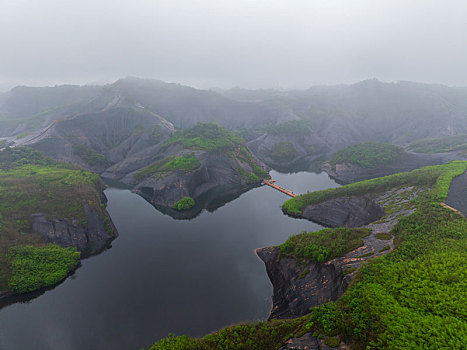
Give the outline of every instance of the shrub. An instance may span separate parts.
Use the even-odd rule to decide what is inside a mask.
[[[185,197],[177,201],[173,206],[173,208],[179,211],[191,209],[195,204],[195,202],[193,198],[189,197]]]
[[[254,165],[253,167],[253,171],[256,176],[261,179],[269,178],[269,173],[262,168],[262,167]]]
[[[260,180],[254,173],[250,173],[247,178],[247,184],[256,184],[260,182]]]
[[[23,293],[33,291],[38,289],[56,284],[65,278],[77,265],[81,254],[74,248],[63,248],[55,245],[37,246],[18,246],[10,248],[8,255],[12,274],[9,280],[9,287],[13,292]]]

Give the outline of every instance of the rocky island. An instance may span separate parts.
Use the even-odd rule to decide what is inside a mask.
[[[215,202],[223,198],[238,195],[252,187],[259,185],[261,179],[269,177],[265,165],[253,156],[242,137],[215,124],[199,124],[185,130],[175,132],[161,147],[157,161],[124,177],[121,181],[129,184],[134,187],[134,191],[157,207],[173,216],[182,215],[186,217],[200,212],[203,208],[212,207]],[[191,205],[180,206],[180,200],[189,201]],[[181,214],[176,212],[185,211]]]

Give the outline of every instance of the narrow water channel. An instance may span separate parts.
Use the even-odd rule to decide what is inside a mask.
[[[228,325],[240,322],[266,319],[271,306],[272,289],[263,264],[254,254],[254,248],[280,244],[289,236],[304,230],[312,231],[321,228],[312,222],[290,218],[282,214],[279,206],[289,197],[269,187],[263,186],[252,190],[213,212],[204,212],[193,220],[176,220],[159,212],[143,199],[130,191],[111,188],[106,190],[109,212],[120,234],[110,249],[97,256],[84,260],[81,267],[61,285],[26,303],[11,305],[0,310],[0,349],[113,349],[138,349],[146,346],[170,333],[200,336]],[[274,171],[270,173],[278,184],[296,193],[300,193],[339,186],[325,174],[305,173],[281,174]]]

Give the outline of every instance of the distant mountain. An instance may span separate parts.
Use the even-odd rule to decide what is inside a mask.
[[[251,90],[237,88],[229,90],[203,90],[156,80],[132,78],[126,78],[104,86],[61,86],[41,88],[18,87],[0,96],[0,135],[14,141],[20,136],[37,133],[55,120],[85,120],[87,115],[111,115],[130,113],[156,115],[173,125],[175,129],[184,129],[202,123],[215,122],[227,128],[240,130],[256,155],[270,164],[286,164],[299,161],[303,158],[316,159],[323,155],[327,157],[338,149],[357,143],[373,141],[406,145],[418,139],[449,136],[467,133],[467,88],[460,88],[407,82],[391,83],[369,80],[350,85],[320,86],[301,91]],[[295,132],[281,131],[281,126],[291,121],[306,122],[307,126],[298,138]],[[87,140],[94,145],[100,143],[95,140]],[[105,152],[102,147],[98,147],[97,152]],[[112,117],[102,119],[111,122]]]

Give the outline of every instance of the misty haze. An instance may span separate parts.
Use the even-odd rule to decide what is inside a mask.
[[[465,349],[467,342],[467,74],[467,3],[456,1],[241,1],[109,1],[5,0],[0,3],[0,257],[0,350],[21,349],[201,349],[289,350],[296,349]]]

